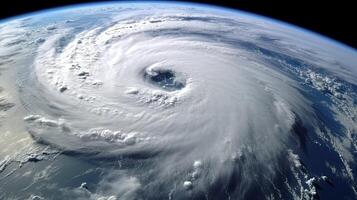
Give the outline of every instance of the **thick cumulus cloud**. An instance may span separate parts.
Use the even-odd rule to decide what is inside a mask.
[[[356,174],[353,170],[356,145],[352,135],[356,133],[355,76],[341,70],[335,73],[329,73],[330,61],[323,61],[320,56],[331,52],[310,53],[307,48],[315,49],[314,44],[301,47],[295,36],[283,27],[243,15],[230,16],[225,13],[215,13],[160,8],[144,10],[135,9],[114,15],[109,22],[99,23],[79,31],[69,23],[62,27],[50,26],[46,29],[49,33],[37,43],[38,47],[32,66],[21,69],[22,77],[19,81],[21,99],[29,115],[24,117],[29,132],[37,141],[51,145],[67,153],[74,153],[90,160],[94,159],[103,161],[108,166],[119,161],[122,175],[113,174],[113,178],[101,184],[105,188],[114,188],[119,194],[100,193],[104,195],[116,195],[125,199],[198,198],[218,199],[231,198],[316,198],[315,184],[326,179],[319,177],[311,180],[316,174],[307,170],[301,159],[310,149],[312,139],[324,147],[334,145],[330,151],[340,155],[337,167],[343,167],[346,180],[353,180]],[[329,104],[325,109],[335,111],[335,118],[319,112],[317,97],[321,102],[324,97]],[[340,136],[325,136],[333,129],[327,124],[329,118],[347,129],[334,129]],[[309,153],[314,157],[317,153]],[[322,165],[330,161],[324,160]]]

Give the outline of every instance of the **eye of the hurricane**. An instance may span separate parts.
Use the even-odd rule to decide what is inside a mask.
[[[171,70],[165,69],[153,69],[149,70],[146,70],[144,74],[144,78],[149,82],[154,85],[163,89],[169,91],[179,90],[185,87],[186,83],[186,82],[183,76],[178,74]]]

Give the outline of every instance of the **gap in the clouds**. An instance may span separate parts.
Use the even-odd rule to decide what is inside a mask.
[[[147,80],[153,84],[162,88],[169,91],[179,90],[185,87],[185,81],[177,77],[176,73],[171,70],[164,69],[160,69],[158,70],[153,70],[149,72],[145,72],[144,76],[146,80]]]

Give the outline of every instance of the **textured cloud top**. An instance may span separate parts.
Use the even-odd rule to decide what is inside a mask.
[[[336,45],[316,36],[291,27],[252,16],[209,8],[159,4],[151,6],[144,4],[114,5],[64,10],[53,13],[46,22],[40,22],[39,16],[2,24],[0,28],[1,50],[18,52],[17,46],[27,46],[20,55],[27,58],[29,62],[16,68],[16,84],[19,106],[24,108],[23,121],[27,131],[37,142],[78,158],[97,162],[110,173],[91,192],[83,183],[80,188],[66,192],[74,198],[97,198],[101,197],[131,199],[293,199],[327,197],[338,191],[356,197],[356,105],[356,52]],[[12,33],[10,27],[21,27],[25,33],[19,34],[20,29]],[[117,162],[121,163],[119,169],[110,169]],[[10,32],[15,36],[9,39],[4,36]],[[4,58],[2,62],[12,62],[11,58]]]

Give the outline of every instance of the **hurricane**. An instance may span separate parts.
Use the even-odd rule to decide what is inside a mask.
[[[317,199],[319,187],[334,188],[356,195],[356,116],[357,112],[356,99],[356,66],[351,66],[349,60],[356,61],[356,55],[342,60],[333,45],[325,41],[321,42],[325,47],[315,40],[316,36],[285,25],[252,15],[228,12],[216,8],[156,6],[121,7],[116,10],[105,7],[110,14],[82,26],[73,25],[77,20],[70,18],[64,22],[49,23],[36,34],[41,36],[31,44],[35,50],[29,62],[17,68],[16,86],[20,103],[25,113],[22,117],[25,129],[35,142],[57,150],[62,153],[111,170],[96,189],[100,194],[90,191],[69,193],[84,198],[97,198],[101,195],[109,193],[120,199]],[[325,60],[325,55],[338,55],[329,59]]]

